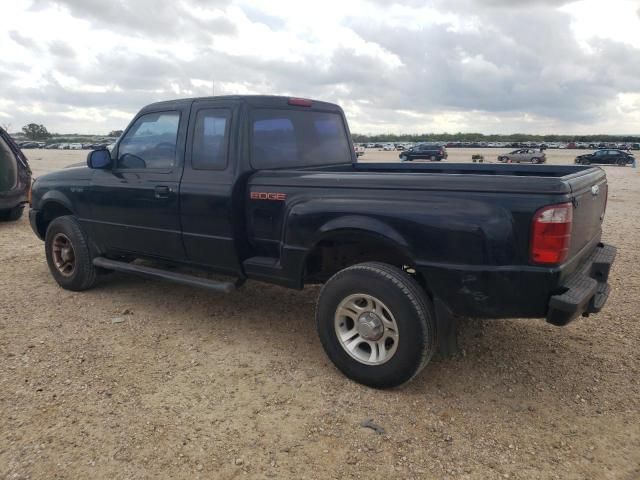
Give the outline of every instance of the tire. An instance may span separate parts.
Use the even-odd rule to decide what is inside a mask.
[[[430,161],[436,161],[437,159],[438,158],[434,155],[433,155],[431,156],[430,157]]]
[[[409,274],[391,265],[375,262],[366,262],[342,270],[329,279],[323,287],[318,298],[316,316],[318,333],[325,352],[339,370],[350,379],[374,388],[391,388],[406,383],[419,373],[432,357],[436,349],[435,326],[435,316],[431,302],[420,286]],[[361,331],[363,317],[366,322],[374,309],[386,318],[377,317],[383,331]],[[354,309],[345,308],[339,311],[348,312],[347,316],[337,314],[341,305],[351,305],[362,310],[359,316]],[[371,343],[376,343],[375,351],[378,358],[371,362],[373,347]],[[378,333],[382,338],[366,338],[362,335]],[[356,306],[359,297],[370,297]],[[348,353],[348,343],[355,347]],[[339,332],[343,333],[344,342],[339,337]]]
[[[82,291],[90,288],[96,283],[97,271],[93,264],[86,236],[74,216],[62,216],[52,220],[47,229],[45,239],[45,250],[48,265],[52,275],[58,284],[65,289],[75,291]]]
[[[401,161],[404,162],[409,161],[409,158],[405,155],[401,155],[400,158]]]
[[[531,160],[533,164],[537,164],[541,163],[541,162],[540,158],[536,157],[533,157],[535,158],[531,158],[533,159]]]
[[[0,221],[15,221],[19,220],[22,216],[24,211],[24,205],[20,205],[8,210],[0,211]]]

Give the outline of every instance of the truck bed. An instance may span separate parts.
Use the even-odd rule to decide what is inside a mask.
[[[454,302],[455,292],[469,292],[467,303],[458,301],[460,313],[487,316],[544,316],[547,299],[561,289],[562,283],[593,251],[600,241],[602,220],[606,203],[606,177],[602,168],[581,166],[527,165],[356,163],[358,164],[281,170],[264,170],[256,173],[248,180],[249,191],[281,191],[286,197],[287,224],[275,204],[268,212],[264,206],[252,208],[249,215],[251,225],[258,226],[265,224],[269,227],[254,231],[259,241],[274,246],[269,256],[286,258],[290,252],[302,255],[314,247],[312,232],[324,232],[339,225],[346,229],[375,229],[397,240],[425,273],[425,278],[438,278],[437,285],[447,286],[439,295]],[[535,213],[544,206],[573,203],[573,228],[567,261],[555,267],[532,264],[530,257],[531,224]],[[537,306],[525,311],[522,305]]]
[[[505,164],[501,165],[454,163],[447,164],[435,163],[412,164],[400,163],[376,163],[372,162],[309,168],[293,170],[266,170],[259,173],[260,181],[264,184],[280,185],[297,177],[304,181],[305,186],[326,187],[330,186],[356,188],[419,190],[437,190],[539,194],[570,194],[600,181],[605,182],[605,172],[600,167],[572,165],[537,165]]]

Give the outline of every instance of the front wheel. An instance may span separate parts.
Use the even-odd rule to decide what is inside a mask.
[[[401,161],[404,162],[409,161],[409,158],[405,155],[401,155],[400,158]]]
[[[58,284],[65,289],[75,291],[81,291],[92,287],[96,281],[97,271],[93,263],[86,237],[75,217],[71,216],[62,216],[52,220],[47,229],[45,239],[45,250],[48,265],[52,275]]]
[[[430,300],[415,280],[403,270],[387,264],[370,262],[352,266],[337,273],[324,285],[319,296],[316,311],[317,329],[325,352],[340,371],[353,380],[374,388],[388,388],[400,385],[410,380],[422,370],[435,352],[435,317]]]
[[[540,158],[534,157],[536,158],[532,158],[532,163],[537,164],[541,163],[541,162]]]

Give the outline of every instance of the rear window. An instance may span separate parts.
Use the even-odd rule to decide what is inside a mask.
[[[351,151],[341,115],[336,113],[307,111],[259,109],[252,112],[251,121],[252,128],[251,147],[251,164],[257,168],[285,168],[295,166],[304,166],[348,163],[352,162]]]

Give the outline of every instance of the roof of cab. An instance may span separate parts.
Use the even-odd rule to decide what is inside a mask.
[[[298,98],[298,97],[266,95],[229,95],[225,96],[197,97],[171,100],[156,102],[143,107],[142,110],[162,108],[174,108],[181,107],[196,102],[202,102],[218,100],[227,100],[240,102],[244,102],[253,106],[272,107],[309,108],[307,107],[297,107],[293,106],[288,103],[291,98]],[[311,100],[312,104],[312,108],[320,108],[326,110],[342,111],[342,109],[336,104],[315,100]]]

